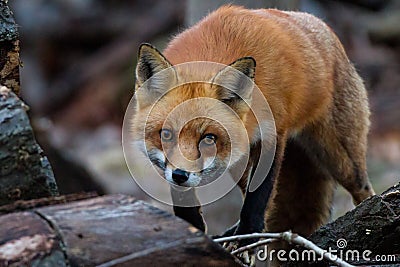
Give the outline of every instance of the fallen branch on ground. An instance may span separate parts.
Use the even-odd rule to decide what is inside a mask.
[[[223,242],[235,241],[239,240],[255,238],[268,238],[265,240],[261,240],[257,242],[248,245],[240,248],[231,252],[233,255],[241,252],[246,251],[252,248],[258,247],[278,240],[283,240],[291,244],[295,244],[314,251],[320,256],[329,261],[339,266],[344,267],[349,267],[354,266],[339,258],[338,256],[334,255],[319,247],[312,242],[301,236],[290,231],[279,233],[256,233],[243,235],[239,235],[233,236],[214,239],[214,242],[220,243]]]
[[[253,248],[259,247],[279,240],[279,239],[274,238],[270,238],[268,239],[260,240],[260,241],[253,243],[250,244],[239,248],[231,252],[232,255],[235,255],[245,251],[249,250]]]

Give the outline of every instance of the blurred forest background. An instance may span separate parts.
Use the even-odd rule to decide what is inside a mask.
[[[128,193],[167,209],[171,209],[150,199],[136,184],[129,173],[124,160],[121,144],[121,128],[125,109],[133,93],[134,83],[134,70],[138,45],[143,42],[149,42],[162,50],[171,37],[197,21],[211,10],[227,2],[241,4],[251,8],[273,7],[309,12],[321,18],[331,26],[343,43],[348,54],[366,83],[369,94],[372,113],[372,126],[369,138],[368,164],[370,178],[378,194],[400,180],[400,1],[396,0],[280,0],[217,1],[181,0],[102,0],[14,0],[9,3],[20,26],[21,54],[23,65],[21,72],[22,97],[30,107],[30,114],[37,138],[50,161],[61,193],[67,193],[96,190],[100,193]],[[237,219],[242,199],[238,190],[233,190],[228,196],[204,208],[210,233],[218,233]],[[340,187],[335,196],[333,216],[337,217],[352,208],[351,197]]]

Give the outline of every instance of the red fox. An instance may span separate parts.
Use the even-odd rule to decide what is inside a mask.
[[[213,144],[216,148],[215,165],[226,165],[226,158],[232,145],[225,131],[208,118],[197,118],[187,123],[178,133],[173,125],[164,125],[167,116],[177,105],[194,98],[212,98],[223,102],[233,110],[244,125],[250,140],[250,155],[246,170],[238,184],[245,196],[238,223],[228,230],[225,235],[254,233],[266,230],[276,232],[290,229],[295,232],[307,236],[329,220],[333,191],[337,182],[349,191],[356,204],[375,194],[367,176],[366,163],[367,136],[369,128],[369,108],[366,90],[361,79],[347,57],[342,45],[331,29],[319,19],[306,13],[281,11],[273,9],[250,10],[236,6],[231,5],[221,7],[190,28],[175,36],[162,53],[150,45],[144,44],[140,46],[136,71],[136,88],[140,87],[158,72],[182,63],[196,61],[209,61],[228,65],[252,79],[267,100],[274,116],[276,129],[276,150],[272,166],[266,178],[255,191],[251,192],[246,188],[252,178],[254,166],[258,163],[260,140],[256,131],[257,123],[249,114],[249,109],[243,98],[231,93],[214,81],[236,83],[238,90],[251,101],[252,97],[252,88],[245,86],[228,71],[223,69],[210,74],[210,83],[193,83],[181,85],[166,93],[171,83],[185,79],[185,73],[170,73],[169,78],[156,81],[137,93],[137,113],[132,120],[134,125],[147,121],[145,140],[149,158],[170,183],[193,187],[197,186],[204,178],[205,173],[174,158],[177,150],[193,162],[200,156],[201,145]],[[191,210],[186,219],[204,230],[204,224],[198,222],[199,207]],[[185,107],[184,113],[189,114],[201,109],[208,109],[207,105],[190,105]],[[243,154],[233,152],[233,159],[238,161]],[[225,110],[213,108],[214,112],[223,114]],[[150,105],[161,96],[156,106]],[[154,111],[145,117],[151,107]],[[260,105],[254,109],[263,109]]]

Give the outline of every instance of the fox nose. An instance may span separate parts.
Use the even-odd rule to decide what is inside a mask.
[[[183,171],[185,170],[177,169],[172,172],[172,179],[179,185],[187,181],[189,177],[189,172]]]

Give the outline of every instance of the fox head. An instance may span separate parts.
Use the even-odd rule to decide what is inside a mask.
[[[245,124],[250,108],[252,98],[253,84],[256,62],[251,56],[238,59],[228,66],[206,62],[201,62],[197,64],[186,64],[173,65],[156,49],[148,44],[141,44],[139,51],[136,72],[135,112],[132,119],[132,126],[133,138],[141,144],[142,149],[161,174],[170,183],[182,186],[195,186],[207,184],[217,178],[228,168],[237,162],[243,155],[248,154],[249,144],[249,139]]]

